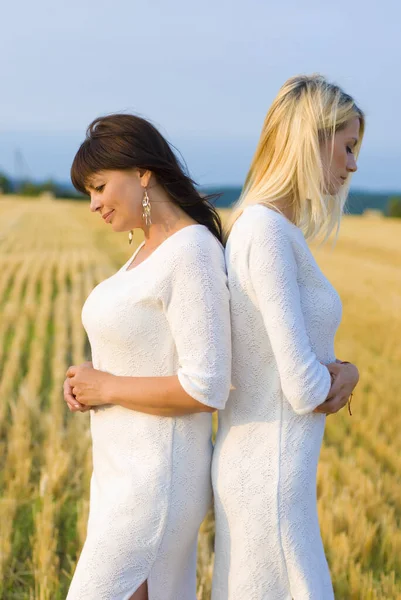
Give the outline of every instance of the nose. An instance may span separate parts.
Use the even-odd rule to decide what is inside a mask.
[[[95,212],[101,208],[101,204],[99,198],[96,194],[91,194],[90,199],[90,208],[91,212]]]
[[[353,154],[349,154],[348,156],[347,167],[347,171],[353,173],[357,171],[357,164],[355,156]]]

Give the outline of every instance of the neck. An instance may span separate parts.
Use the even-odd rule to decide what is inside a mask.
[[[145,245],[150,248],[158,245],[164,241],[170,235],[176,231],[190,224],[194,224],[194,220],[180,207],[174,202],[161,186],[155,186],[150,189],[149,195],[151,207],[151,216],[152,224],[148,227],[143,228],[145,236]]]
[[[284,198],[274,202],[274,204],[288,220],[294,223],[294,209],[293,202],[292,198]]]

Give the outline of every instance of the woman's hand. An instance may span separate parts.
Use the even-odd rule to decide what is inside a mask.
[[[63,387],[63,391],[64,399],[68,407],[71,412],[87,412],[92,407],[86,406],[78,402],[73,394],[71,385],[70,384],[70,379],[67,377],[64,382]]]
[[[70,366],[66,374],[67,378],[64,383],[64,397],[71,410],[80,411],[84,412],[94,406],[101,405],[109,403],[109,396],[108,392],[111,380],[115,377],[108,373],[94,369],[91,362],[87,362],[77,366]]]
[[[68,407],[71,412],[86,412],[92,408],[90,406],[86,406],[77,401],[77,400],[73,394],[72,387],[70,383],[70,378],[67,377],[64,382],[63,387],[63,391],[64,399],[66,402]],[[80,366],[86,366],[93,367],[93,363],[90,361],[86,361]]]
[[[332,385],[325,402],[315,408],[313,412],[328,414],[333,414],[339,411],[347,404],[348,400],[356,386],[359,380],[359,373],[357,367],[349,362],[344,364],[337,362],[326,365],[332,377]]]

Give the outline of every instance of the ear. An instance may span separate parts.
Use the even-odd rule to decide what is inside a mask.
[[[152,172],[149,170],[139,170],[139,174],[141,186],[144,188],[148,187],[150,180],[152,176]]]

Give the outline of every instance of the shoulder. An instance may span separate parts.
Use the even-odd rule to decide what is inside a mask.
[[[239,228],[252,231],[253,232],[265,231],[265,229],[282,231],[288,233],[298,228],[283,215],[277,211],[261,204],[257,204],[246,207],[234,226],[234,227],[238,224]]]
[[[206,290],[212,290],[216,297],[220,294],[228,295],[226,265],[223,246],[211,232],[204,226],[188,226],[178,232],[171,241],[166,255],[162,257],[162,274],[158,281],[158,293],[167,305],[173,296],[180,297],[185,301],[187,296],[200,302],[204,302]]]
[[[166,261],[170,261],[175,271],[184,266],[197,265],[205,263],[209,263],[213,265],[219,264],[224,267],[224,249],[222,245],[206,226],[200,225],[190,225],[178,231],[172,237],[168,255],[164,257]]]
[[[261,204],[256,204],[251,206],[246,207],[243,212],[234,224],[229,236],[227,245],[237,245],[239,242],[243,247],[252,246],[256,244],[265,246],[290,243],[295,236],[302,235],[301,231],[283,215],[276,211]]]

